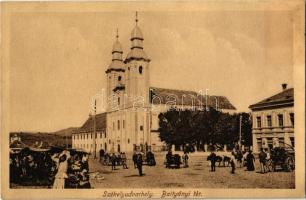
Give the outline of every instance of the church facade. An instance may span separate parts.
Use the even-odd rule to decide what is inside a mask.
[[[131,33],[131,48],[124,60],[122,47],[119,41],[118,32],[112,50],[112,60],[105,73],[107,81],[107,107],[106,112],[90,116],[87,120],[72,136],[72,144],[73,148],[81,148],[89,152],[98,151],[103,149],[109,152],[131,152],[135,150],[139,150],[143,151],[148,150],[159,151],[165,149],[165,144],[160,141],[158,134],[158,117],[159,113],[164,112],[171,108],[182,109],[206,109],[210,107],[226,112],[235,112],[235,108],[225,96],[210,96],[192,91],[188,91],[153,87],[150,84],[150,59],[144,50],[144,37],[137,23],[137,16],[136,23]]]

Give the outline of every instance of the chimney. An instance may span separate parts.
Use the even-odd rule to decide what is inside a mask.
[[[287,83],[283,83],[282,85],[282,89],[285,90],[287,89]]]

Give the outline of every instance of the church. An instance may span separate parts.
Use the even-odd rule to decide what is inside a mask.
[[[98,152],[102,149],[108,152],[132,152],[136,150],[146,151],[147,150],[158,151],[165,150],[166,146],[159,138],[158,130],[159,128],[158,116],[160,112],[165,112],[171,108],[180,109],[206,109],[212,107],[223,112],[235,112],[235,108],[225,96],[210,96],[198,92],[156,87],[150,85],[150,58],[146,53],[144,49],[144,38],[141,30],[138,25],[137,12],[136,14],[135,26],[132,31],[130,40],[131,44],[130,50],[124,59],[121,43],[119,41],[118,31],[112,50],[112,56],[110,64],[105,72],[105,77],[107,80],[106,95],[107,93],[107,107],[105,112],[89,116],[85,123],[72,135],[72,148],[80,148],[92,153],[94,151]]]

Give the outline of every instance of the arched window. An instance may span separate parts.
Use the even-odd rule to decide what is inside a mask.
[[[120,76],[118,76],[118,81],[121,81],[122,77]]]
[[[143,67],[141,65],[139,68],[139,72],[141,75],[143,71]]]

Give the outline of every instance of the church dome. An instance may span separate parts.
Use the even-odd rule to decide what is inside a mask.
[[[108,68],[107,73],[112,70],[124,70],[124,65],[122,57],[123,52],[121,44],[119,41],[118,28],[117,31],[116,39],[113,45],[112,52],[112,61]]]
[[[138,26],[137,23],[138,22],[137,15],[137,11],[136,13],[136,21],[135,19],[136,24],[134,28],[131,33],[131,49],[126,58],[124,62],[126,63],[132,60],[143,60],[149,62],[150,62],[150,60],[147,55],[143,49],[143,36],[142,32]]]
[[[143,35],[139,27],[136,25],[132,31],[131,34],[131,40],[135,39],[135,38],[143,40]]]
[[[113,45],[112,53],[113,52],[117,52],[122,53],[123,52],[121,44],[117,39]]]

